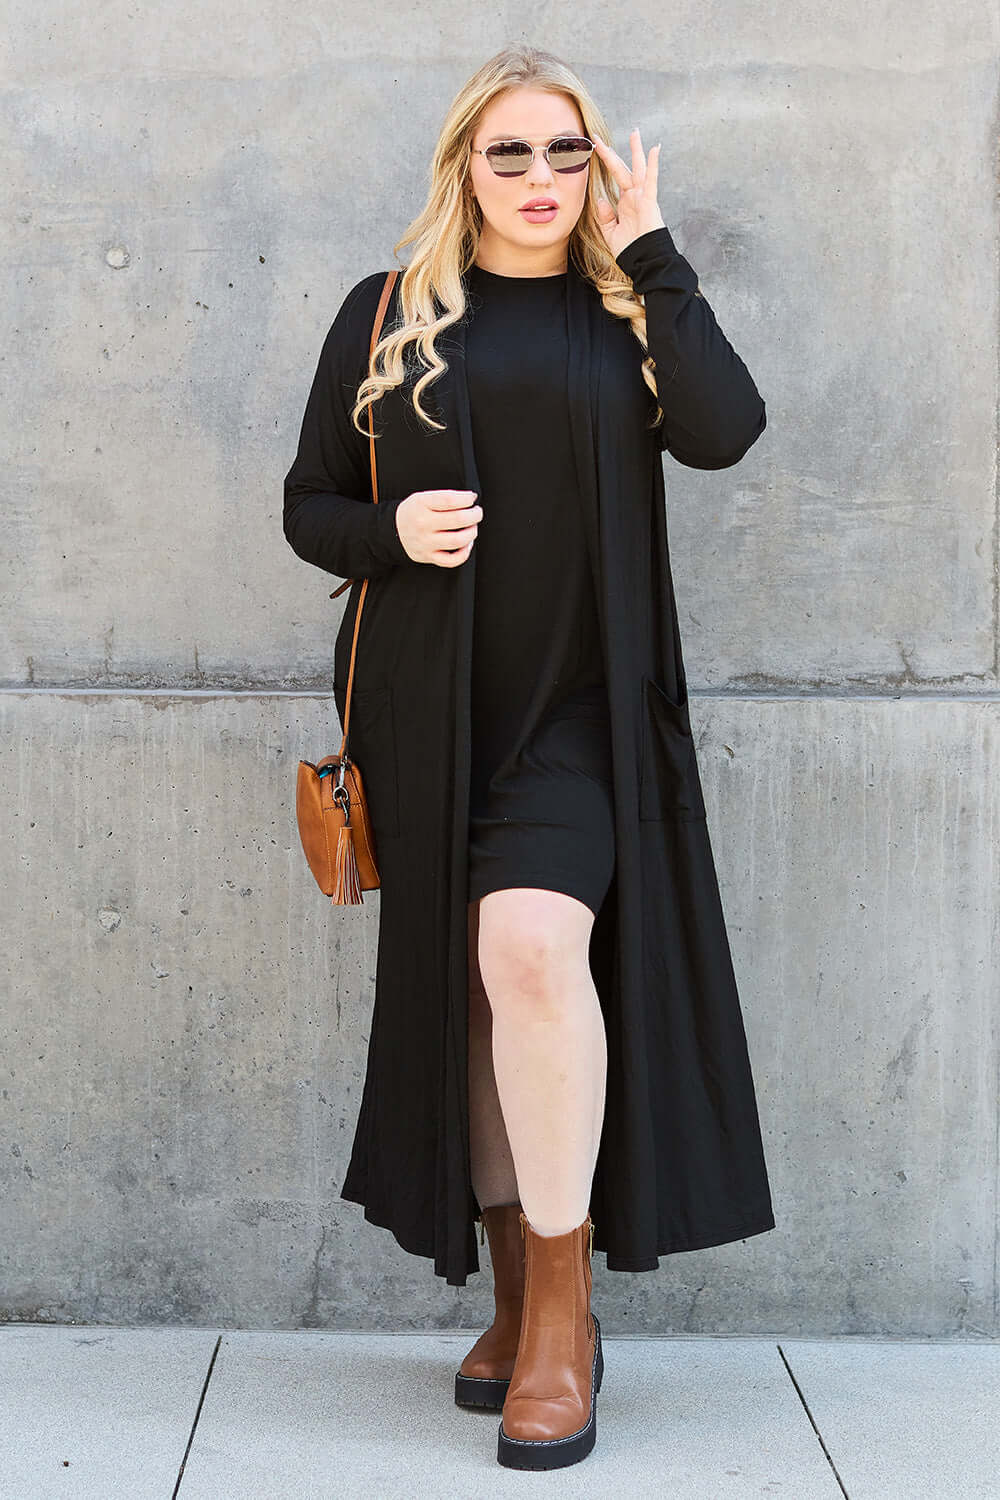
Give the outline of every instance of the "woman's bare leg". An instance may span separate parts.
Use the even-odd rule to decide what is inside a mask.
[[[514,1166],[497,1092],[492,1052],[492,1013],[483,986],[478,957],[478,902],[470,902],[468,911],[469,988],[468,1067],[470,1146],[472,1188],[480,1208],[518,1202],[518,1189]]]
[[[489,893],[480,900],[478,947],[480,972],[492,1015],[492,1054],[497,1093],[515,1168],[523,1211],[536,1233],[560,1235],[581,1224],[587,1215],[605,1105],[607,1053],[603,1018],[589,963],[589,938],[595,915],[583,902],[559,892],[530,888],[513,888]]]

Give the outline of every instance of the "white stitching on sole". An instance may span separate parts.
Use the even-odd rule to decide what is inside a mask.
[[[533,1440],[519,1439],[507,1435],[503,1430],[502,1420],[499,1431],[505,1443],[514,1444],[542,1449],[548,1449],[558,1445],[577,1440],[588,1432],[594,1422],[596,1411],[596,1372],[597,1356],[600,1345],[599,1323],[596,1317],[592,1314],[599,1335],[595,1341],[595,1351],[592,1363],[592,1388],[590,1417],[585,1426],[574,1433],[559,1439],[539,1439]]]

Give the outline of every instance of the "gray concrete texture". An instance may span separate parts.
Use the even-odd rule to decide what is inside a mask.
[[[15,789],[0,878],[12,897],[5,953],[11,996],[3,1085],[7,1169],[4,1304],[7,1317],[294,1327],[449,1328],[486,1316],[489,1275],[452,1289],[339,1196],[360,1098],[375,962],[378,895],[362,911],[332,908],[317,891],[299,850],[290,795],[297,758],[330,738],[330,708],[323,695],[57,693],[0,694],[7,785]],[[1000,704],[981,701],[698,698],[692,712],[745,1015],[779,1226],[767,1236],[665,1259],[657,1273],[608,1273],[598,1254],[594,1278],[611,1332],[994,1333],[997,1120],[995,997],[1000,766]]]
[[[605,1338],[605,1377],[597,1403],[597,1443],[588,1459],[551,1477],[503,1468],[496,1461],[498,1413],[456,1408],[453,1398],[454,1372],[469,1345],[468,1335],[143,1328],[11,1327],[0,1340],[3,1494],[19,1500],[105,1500],[112,1493],[138,1500],[237,1500],[336,1500],[402,1493],[430,1500],[558,1493],[560,1500],[588,1500],[595,1494],[649,1500],[747,1500],[751,1496],[793,1495],[796,1500],[996,1500],[1000,1442],[995,1416],[1000,1390],[1000,1347],[996,1343],[738,1338]]]
[[[1000,1335],[997,1263],[1000,634],[996,477],[997,233],[995,190],[998,24],[992,9],[887,6],[750,10],[733,4],[546,11],[515,5],[461,15],[438,3],[389,17],[355,5],[201,12],[193,30],[168,12],[104,7],[101,20],[14,0],[3,62],[4,451],[7,492],[0,635],[4,936],[0,1314],[13,1319],[372,1329],[475,1327],[489,1308],[489,1274],[452,1289],[338,1196],[359,1104],[374,978],[379,904],[337,912],[316,893],[296,842],[294,762],[334,747],[328,671],[343,599],[329,602],[330,578],[296,560],[281,535],[281,486],[322,339],[348,285],[392,261],[391,246],[421,202],[445,102],[481,61],[515,37],[549,47],[577,65],[608,116],[623,154],[632,123],[662,149],[660,208],[768,403],[769,429],[737,469],[700,474],[665,460],[671,547],[707,804],[759,1095],[778,1229],[758,1239],[665,1259],[655,1274],[596,1273],[607,1332]]]

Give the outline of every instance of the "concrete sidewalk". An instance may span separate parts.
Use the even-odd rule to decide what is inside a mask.
[[[0,1495],[5,1500],[172,1500],[321,1500],[360,1497],[436,1500],[535,1495],[640,1500],[743,1500],[760,1495],[819,1500],[1000,1500],[1000,1344],[772,1338],[604,1339],[605,1376],[598,1402],[598,1439],[591,1456],[568,1469],[537,1474],[504,1470],[495,1460],[499,1414],[466,1412],[453,1403],[453,1374],[476,1331],[414,1335],[15,1325],[0,1327]]]

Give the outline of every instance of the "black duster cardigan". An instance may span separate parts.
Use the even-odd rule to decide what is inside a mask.
[[[594,1246],[612,1270],[652,1270],[662,1254],[720,1244],[770,1229],[774,1224],[749,1058],[712,853],[692,732],[668,545],[662,451],[690,468],[721,469],[737,463],[765,429],[764,401],[700,291],[695,273],[664,226],[638,236],[616,259],[643,298],[664,423],[650,428],[656,402],[641,376],[642,349],[627,322],[610,314],[571,260],[567,282],[568,404],[581,506],[600,619],[614,758],[616,871],[592,932],[590,958],[608,1037],[608,1076],[604,1122],[591,1194]],[[362,580],[368,577],[351,711],[351,750],[364,773],[382,876],[376,985],[362,1098],[342,1195],[455,1286],[479,1268],[469,1167],[467,1053],[467,863],[470,754],[470,678],[476,550],[456,569],[412,562],[395,532],[395,508],[415,489],[479,489],[464,368],[464,320],[437,339],[448,367],[422,397],[445,431],[433,433],[415,416],[404,384],[376,403],[380,503],[371,505],[367,438],[348,417],[367,362],[372,319],[386,273],[377,271],[350,289],[324,341],[284,492],[284,535],[301,558],[330,574],[354,580],[335,643],[334,699],[342,721],[353,622]],[[398,281],[387,307],[386,326],[398,315]]]

